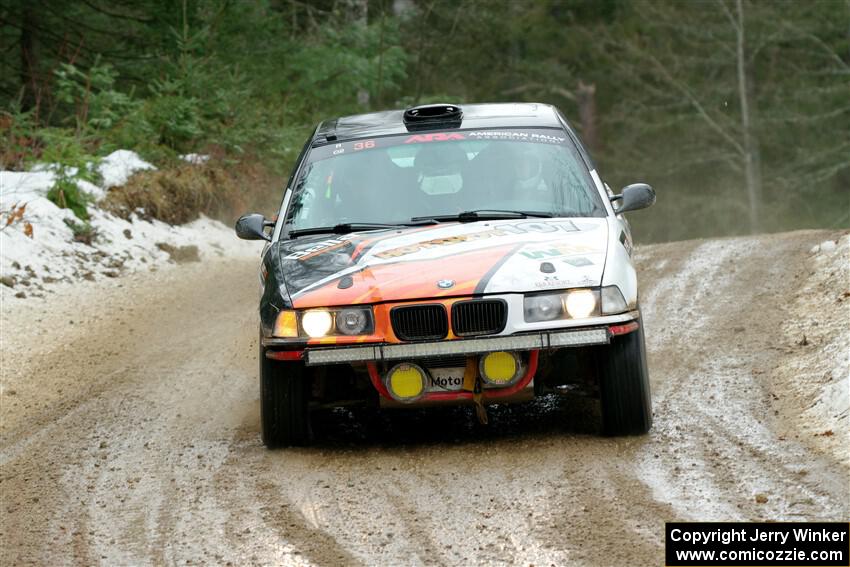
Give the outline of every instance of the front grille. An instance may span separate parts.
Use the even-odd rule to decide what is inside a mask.
[[[448,356],[446,357],[429,357],[417,359],[415,362],[424,368],[449,368],[466,367],[467,356]]]
[[[445,308],[439,304],[427,304],[402,307],[396,307],[391,310],[391,322],[396,336],[400,339],[406,341],[442,339],[446,337],[448,332],[448,322]]]
[[[454,333],[459,336],[494,334],[501,332],[506,325],[507,313],[507,305],[505,300],[477,300],[457,302],[452,307],[452,324]]]

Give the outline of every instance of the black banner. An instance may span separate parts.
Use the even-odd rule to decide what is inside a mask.
[[[719,523],[703,522],[695,523],[678,522],[665,524],[665,562],[668,567],[733,566],[745,567],[800,566],[818,567],[850,566],[850,523],[818,522],[736,523]]]

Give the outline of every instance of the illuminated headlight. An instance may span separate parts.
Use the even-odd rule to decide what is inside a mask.
[[[347,308],[341,310],[336,313],[336,328],[339,333],[345,335],[359,335],[366,334],[366,332],[371,326],[371,309],[365,308]]]
[[[301,325],[305,333],[312,338],[318,338],[326,336],[331,329],[333,324],[332,314],[324,310],[310,310],[302,313]]]
[[[576,319],[587,318],[593,314],[597,305],[597,293],[588,289],[576,290],[568,292],[565,297],[565,305],[567,313],[571,318]]]
[[[524,317],[526,322],[539,322],[570,318],[575,319],[585,318],[599,314],[599,289],[576,289],[557,293],[529,295],[524,297]]]
[[[414,364],[408,363],[394,365],[386,375],[384,380],[387,390],[394,399],[401,402],[411,402],[421,397],[425,390],[426,378],[425,371],[420,367]]]
[[[601,310],[603,314],[615,314],[627,311],[628,307],[622,293],[617,286],[607,286],[602,288],[601,293]]]

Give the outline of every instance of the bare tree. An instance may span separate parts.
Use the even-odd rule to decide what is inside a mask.
[[[767,44],[777,39],[778,22],[772,30],[760,29],[758,37],[752,36],[746,0],[717,0],[711,4],[701,3],[668,4],[642,3],[639,8],[640,16],[647,24],[637,36],[625,38],[612,34],[607,36],[606,43],[615,54],[610,61],[634,86],[634,99],[623,103],[619,111],[630,124],[645,132],[664,128],[679,129],[686,128],[695,141],[690,154],[683,145],[677,148],[678,163],[674,167],[686,168],[693,165],[714,162],[727,165],[730,170],[739,172],[745,192],[749,231],[754,233],[762,229],[763,190],[757,102],[754,96],[756,81],[752,68],[753,59]]]
[[[746,183],[749,206],[750,228],[751,232],[757,232],[759,228],[762,193],[761,180],[761,166],[759,156],[759,146],[757,136],[753,130],[751,111],[752,104],[749,86],[751,80],[749,76],[747,61],[746,33],[744,9],[742,0],[735,0],[736,11],[734,15],[729,11],[724,1],[719,0],[721,7],[729,18],[731,24],[735,31],[736,45],[737,87],[739,96],[740,106],[742,145]]]

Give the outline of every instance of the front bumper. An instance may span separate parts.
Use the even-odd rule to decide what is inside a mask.
[[[318,365],[405,360],[418,358],[481,354],[498,351],[526,351],[608,344],[612,335],[616,334],[619,327],[630,324],[639,319],[640,313],[635,310],[617,315],[598,317],[583,321],[572,320],[560,321],[561,326],[553,328],[524,329],[513,333],[462,339],[401,343],[352,343],[344,345],[308,344],[298,340],[269,337],[262,337],[262,344],[269,349],[266,353],[266,357],[279,360],[302,361],[311,366]],[[542,324],[549,326],[559,323],[553,321]]]
[[[571,330],[555,330],[515,335],[399,344],[382,344],[326,348],[307,348],[302,355],[307,366],[347,363],[406,360],[425,357],[464,355],[472,355],[500,351],[514,351],[547,350],[557,348],[609,344],[611,333],[608,327],[596,327]]]

